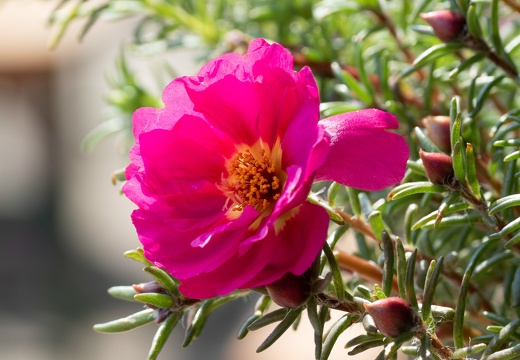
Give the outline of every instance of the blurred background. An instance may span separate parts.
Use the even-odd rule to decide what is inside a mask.
[[[108,88],[105,77],[111,70],[122,43],[129,37],[136,24],[131,20],[96,24],[81,44],[77,42],[74,25],[56,50],[50,51],[47,46],[51,31],[45,24],[57,1],[17,0],[0,0],[0,358],[14,360],[81,359],[145,359],[156,327],[152,324],[123,334],[103,335],[91,330],[92,325],[128,315],[139,310],[139,305],[112,299],[106,293],[107,287],[148,281],[139,264],[123,257],[123,252],[140,246],[129,218],[133,205],[119,193],[119,188],[112,185],[110,178],[113,171],[127,165],[127,156],[118,151],[114,141],[106,140],[86,155],[80,148],[81,141],[89,131],[103,120],[104,97]],[[271,348],[261,354],[255,354],[255,349],[268,334],[268,330],[249,334],[244,341],[236,341],[235,334],[254,305],[254,299],[230,303],[212,316],[200,339],[186,349],[181,348],[183,328],[176,329],[160,359],[313,359],[314,349],[312,330],[305,319],[297,333],[290,331]],[[181,74],[193,74],[199,66],[193,62],[193,52],[171,53],[175,71]],[[346,359],[346,349],[336,348],[331,358]],[[357,335],[348,330],[343,341]],[[373,357],[365,352],[362,358]]]

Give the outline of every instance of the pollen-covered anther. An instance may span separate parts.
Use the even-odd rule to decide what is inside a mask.
[[[249,149],[245,151],[237,153],[230,163],[228,171],[230,176],[223,181],[219,187],[223,189],[226,195],[234,204],[231,210],[242,211],[246,205],[250,205],[260,212],[266,209],[271,203],[279,198],[281,185],[280,180],[276,175],[276,169],[266,151],[262,150],[259,155],[255,157]]]

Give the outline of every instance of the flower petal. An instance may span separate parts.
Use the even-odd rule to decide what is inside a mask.
[[[304,202],[297,210],[297,211],[290,219],[280,219],[283,223],[276,226],[277,230],[268,234],[265,239],[262,240],[263,246],[271,248],[268,265],[253,279],[242,286],[247,288],[267,285],[281,278],[285,273],[290,272],[296,275],[300,275],[308,269],[321,251],[327,236],[329,221],[329,217],[325,210],[319,206]]]
[[[247,53],[243,56],[236,53],[229,53],[210,61],[202,67],[198,74],[199,77],[203,78],[205,83],[211,84],[226,75],[231,74],[240,80],[253,79],[251,76],[256,77],[263,77],[269,74],[272,69],[281,69],[287,72],[293,73],[293,59],[291,53],[279,44],[269,44],[263,39],[254,39],[249,45]]]
[[[202,118],[193,116],[183,116],[175,125],[172,130],[156,129],[143,134],[139,137],[140,143],[140,154],[147,173],[147,179],[160,187],[154,190],[166,193],[175,191],[171,188],[178,179],[196,181],[207,181],[214,183],[220,181],[222,175],[227,171],[225,164],[226,158],[230,157],[234,149],[233,144],[218,136]]]
[[[174,220],[168,217],[152,216],[146,212],[139,209],[132,212],[132,219],[144,248],[146,258],[158,266],[163,267],[174,276],[181,280],[195,276],[199,274],[213,271],[224,263],[229,262],[232,257],[236,255],[240,241],[248,235],[248,226],[256,219],[257,215],[253,209],[245,209],[241,217],[230,222],[223,216],[220,220],[204,226],[199,222],[200,227],[194,227],[186,231],[180,231],[179,223],[184,219]]]
[[[260,108],[260,104],[257,92],[253,83],[249,81],[242,81],[231,75],[224,77],[202,91],[198,89],[188,89],[190,98],[195,105],[194,110],[203,114],[208,121],[213,126],[220,131],[229,135],[233,143],[238,144],[243,144],[252,145],[259,139],[258,123]]]
[[[320,123],[331,136],[330,151],[325,162],[317,171],[317,180],[332,180],[361,190],[378,191],[397,183],[403,178],[409,153],[409,149],[404,138],[399,135],[385,130],[398,128],[398,121],[392,114],[376,109],[369,109],[338,115],[324,119]]]
[[[329,218],[325,210],[318,206],[308,203],[304,203],[293,217],[287,220],[280,232],[271,230],[264,239],[257,241],[245,254],[232,256],[227,262],[223,263],[212,271],[181,280],[180,290],[185,296],[195,298],[206,298],[226,294],[238,288],[250,288],[267,285],[279,279],[288,272],[300,275],[310,267],[323,246],[327,233]]]

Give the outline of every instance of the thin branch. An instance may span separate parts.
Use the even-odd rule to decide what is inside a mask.
[[[356,273],[362,278],[376,283],[381,284],[383,274],[382,270],[379,266],[372,262],[367,260],[345,252],[336,249],[335,254],[337,257],[338,266],[342,269],[348,271],[352,273]],[[392,288],[394,293],[399,293],[398,282],[396,277],[394,275],[393,280]]]

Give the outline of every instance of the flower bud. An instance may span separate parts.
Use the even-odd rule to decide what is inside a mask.
[[[281,307],[290,308],[297,308],[305,304],[310,295],[310,273],[308,270],[307,272],[299,276],[289,273],[285,274],[282,278],[271,284],[266,286],[267,291],[272,300]]]
[[[447,116],[428,116],[422,119],[423,124],[428,132],[428,136],[433,143],[441,150],[445,152],[451,152],[450,126],[450,118]]]
[[[138,293],[158,293],[162,292],[162,288],[157,281],[149,281],[151,282],[136,284],[132,285],[133,289]]]
[[[426,174],[431,183],[438,185],[443,185],[450,184],[454,178],[454,172],[452,164],[452,160],[450,156],[446,154],[442,153],[437,153],[425,152],[420,148],[419,154],[426,172]]]
[[[411,330],[417,325],[416,314],[409,304],[403,299],[396,297],[391,297],[379,300],[372,303],[364,303],[363,305],[368,313],[373,319],[375,324],[380,332],[384,335],[390,337],[396,337]]]
[[[455,42],[460,41],[465,32],[466,22],[465,17],[459,12],[451,10],[441,10],[420,14],[421,18],[427,22],[432,28],[437,37],[443,42]]]

